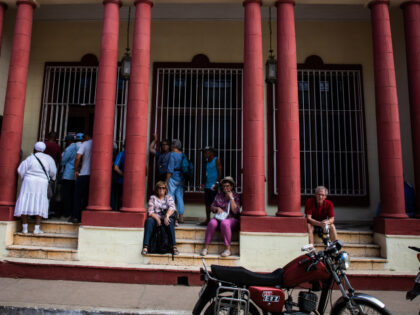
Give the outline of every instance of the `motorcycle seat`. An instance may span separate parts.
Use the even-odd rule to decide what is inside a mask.
[[[211,265],[211,269],[213,277],[220,280],[233,283],[239,286],[282,286],[284,272],[282,268],[277,269],[271,273],[259,273],[253,272],[242,267],[234,267],[215,265]]]

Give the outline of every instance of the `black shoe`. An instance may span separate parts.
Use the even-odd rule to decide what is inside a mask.
[[[73,219],[71,216],[70,216],[67,221],[68,222],[70,222],[71,223]]]
[[[73,223],[77,223],[75,224],[80,223],[82,222],[78,219],[76,217],[75,219],[74,217],[71,221]]]

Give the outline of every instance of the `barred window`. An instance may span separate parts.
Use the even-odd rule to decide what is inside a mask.
[[[242,162],[242,65],[208,64],[202,68],[194,67],[190,64],[181,64],[175,63],[169,64],[155,63],[154,72],[154,82],[152,108],[151,134],[157,134],[160,140],[165,139],[180,139],[184,152],[194,165],[194,179],[188,182],[185,192],[188,201],[201,201],[200,185],[205,183],[205,160],[201,149],[207,146],[214,147],[222,163],[222,176],[232,176],[237,182],[237,192],[241,191],[242,180],[241,176]],[[153,188],[157,175],[157,161],[152,156],[149,160],[149,188]]]
[[[367,160],[365,138],[364,109],[362,87],[362,72],[360,66],[323,66],[316,68],[305,65],[298,65],[298,84],[300,140],[301,178],[301,193],[303,198],[313,194],[317,185],[325,185],[329,190],[329,195],[337,204],[347,204],[351,203],[368,204]],[[276,174],[276,150],[275,130],[272,126],[276,126],[276,89],[274,84],[268,84],[268,102],[271,109],[269,116],[269,130],[271,130],[271,136],[269,140],[269,149],[273,152],[271,162],[275,170],[268,173]],[[277,185],[273,174],[271,181],[270,202],[274,203],[277,192]]]
[[[92,134],[94,115],[94,107],[96,100],[96,89],[98,66],[96,65],[88,66],[81,63],[73,62],[66,62],[64,63],[47,63],[45,67],[44,78],[43,92],[39,133],[39,139],[44,140],[48,133],[52,131],[56,132],[58,137],[58,143],[63,146],[65,137],[68,133],[85,132]],[[128,92],[128,81],[119,77],[119,70],[117,76],[116,96],[114,130],[114,149],[121,151],[125,137],[126,108]]]

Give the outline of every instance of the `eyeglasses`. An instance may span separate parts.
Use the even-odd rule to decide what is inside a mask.
[[[167,146],[170,144],[166,143],[162,143],[162,146],[166,145]]]
[[[231,187],[231,185],[229,184],[223,184],[222,187]]]
[[[159,189],[166,189],[166,187],[161,187],[163,186],[159,187],[157,188]]]

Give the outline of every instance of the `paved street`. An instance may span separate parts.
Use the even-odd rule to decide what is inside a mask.
[[[138,314],[190,314],[197,297],[200,287],[145,285],[68,281],[0,278],[0,305],[5,306],[44,308],[70,310],[64,314],[71,314],[71,310],[100,311],[104,313],[111,312],[122,312]],[[405,301],[405,292],[397,291],[365,291],[365,293],[371,294],[377,297],[387,304],[388,308],[393,311],[395,315],[417,315],[420,308],[420,298],[412,302]],[[11,315],[10,309],[0,309],[0,313]],[[338,292],[334,292],[333,301],[338,296]],[[40,314],[51,314],[45,312]]]

